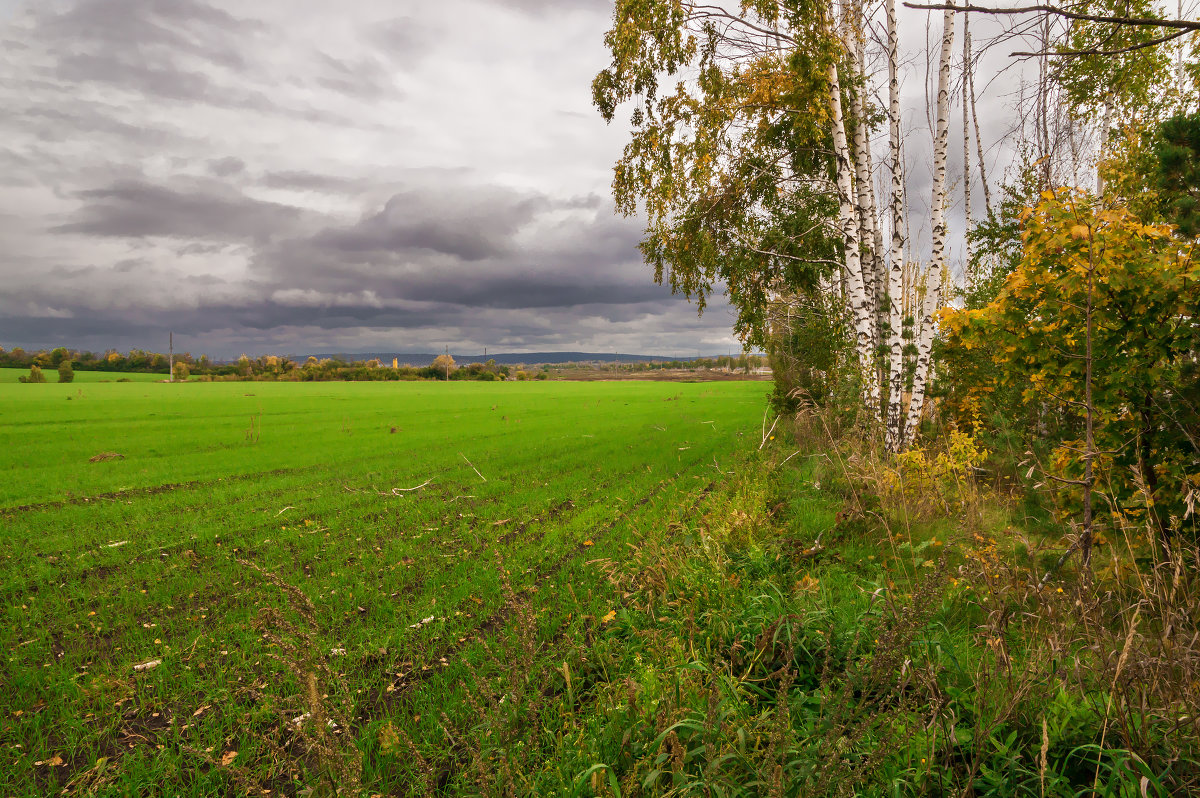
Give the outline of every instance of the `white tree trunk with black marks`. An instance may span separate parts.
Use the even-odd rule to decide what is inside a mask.
[[[854,169],[845,126],[837,64],[831,63],[827,70],[834,153],[836,164],[836,180],[839,205],[839,223],[843,244],[843,271],[845,290],[845,300],[851,313],[860,372],[864,383],[864,399],[868,407],[877,408],[879,404],[879,386],[871,364],[873,334],[872,325],[873,316],[871,303],[864,283],[861,253],[860,222],[854,184]]]
[[[934,170],[931,211],[932,247],[931,259],[926,278],[926,294],[921,305],[917,336],[917,358],[906,428],[915,430],[924,409],[926,387],[930,369],[930,358],[935,329],[935,315],[941,304],[941,286],[944,267],[946,235],[945,208],[945,191],[949,122],[950,64],[954,33],[954,10],[947,9],[944,13],[938,82],[936,127],[933,152]]]
[[[903,342],[902,338],[904,295],[904,174],[901,147],[901,133],[897,22],[895,0],[887,0],[887,54],[889,81],[889,103],[888,107],[890,164],[889,223],[891,233],[887,264],[889,374],[888,379],[888,403],[885,424],[886,443],[889,450],[898,451],[904,445],[906,417],[902,408],[903,376]]]
[[[864,81],[865,46],[862,26],[864,22],[861,0],[855,0],[852,8],[853,18],[846,26],[845,46],[850,59],[850,72],[856,83],[851,94],[854,114],[853,152],[855,171],[855,184],[860,225],[860,239],[864,287],[871,304],[872,320],[872,346],[877,347],[883,343],[880,339],[882,327],[880,323],[881,298],[885,290],[885,279],[882,266],[882,236],[879,227],[873,179],[873,166],[869,136],[866,126],[867,110]]]

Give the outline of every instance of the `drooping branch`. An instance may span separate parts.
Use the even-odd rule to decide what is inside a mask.
[[[1140,27],[1156,27],[1169,28],[1186,31],[1200,31],[1200,20],[1166,19],[1087,14],[1049,5],[1037,5],[1006,8],[974,5],[940,4],[924,4],[905,2],[905,7],[920,10],[936,10],[987,14],[992,15],[1017,15],[1033,13],[1041,13],[1058,16],[1068,19]]]
[[[1009,54],[1014,57],[1068,57],[1091,56],[1109,56],[1118,55],[1158,45],[1194,32],[1193,28],[1176,31],[1144,42],[1120,48],[1108,50],[1092,49],[1048,51],[1030,52],[1017,51]]]

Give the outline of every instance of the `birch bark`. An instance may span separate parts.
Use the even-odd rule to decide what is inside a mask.
[[[871,364],[872,342],[872,316],[870,304],[863,280],[859,215],[857,211],[851,154],[846,133],[837,64],[830,63],[827,71],[836,173],[837,192],[839,201],[839,226],[842,234],[844,262],[842,272],[844,277],[845,299],[850,310],[853,323],[860,372],[864,381],[864,398],[868,407],[879,408],[879,386]]]
[[[851,58],[850,69],[856,84],[852,96],[855,124],[853,137],[856,195],[860,226],[860,243],[863,253],[862,262],[864,287],[871,307],[872,335],[872,347],[879,347],[883,342],[880,337],[883,326],[880,322],[882,297],[886,290],[882,265],[882,236],[879,226],[874,192],[872,155],[865,122],[867,113],[863,87],[865,55],[864,38],[862,30],[863,12],[861,0],[855,0],[852,8],[853,20],[846,28],[846,49]]]
[[[885,425],[886,443],[890,451],[898,451],[904,444],[906,418],[902,411],[903,367],[903,343],[902,339],[904,292],[904,190],[903,167],[900,135],[901,131],[898,66],[898,38],[895,0],[886,0],[887,29],[887,52],[889,83],[889,103],[888,107],[890,163],[891,167],[889,203],[890,246],[888,256],[888,338],[889,360],[888,401]]]
[[[945,210],[945,191],[949,120],[950,61],[954,34],[954,11],[948,8],[944,13],[938,83],[936,129],[934,143],[934,175],[931,210],[932,250],[930,263],[926,278],[926,292],[921,307],[921,316],[918,328],[918,348],[916,366],[906,428],[915,430],[924,408],[925,393],[930,367],[930,356],[935,329],[934,314],[941,305],[941,286],[944,267],[946,233]]]

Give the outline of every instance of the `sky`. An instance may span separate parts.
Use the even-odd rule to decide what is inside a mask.
[[[718,299],[698,318],[694,306],[654,282],[636,247],[643,224],[614,214],[609,185],[627,132],[606,125],[591,105],[590,80],[608,61],[602,40],[612,15],[607,0],[441,0],[437,2],[274,0],[0,0],[0,244],[0,346],[165,349],[168,331],[174,331],[177,348],[218,356],[319,351],[611,351],[676,354],[738,351],[728,305]]]
[[[737,352],[732,309],[715,295],[701,318],[684,298],[655,283],[637,248],[644,223],[615,215],[609,184],[628,132],[620,121],[607,126],[591,104],[591,79],[610,61],[602,39],[612,20],[610,0],[123,0],[0,0],[0,320],[0,347],[164,350],[171,331],[179,349],[223,358],[245,353],[492,351],[584,351],[679,355]],[[901,21],[906,74],[903,82],[911,230],[917,249],[928,245],[927,213],[931,181],[924,51],[941,15],[907,11]],[[996,51],[981,66],[979,107],[993,188],[1011,159],[1012,89],[1020,80],[1005,52]],[[951,262],[962,251],[963,207],[950,206]],[[949,182],[961,184],[961,144],[951,138]]]

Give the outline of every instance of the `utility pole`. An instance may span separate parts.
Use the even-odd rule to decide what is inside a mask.
[[[169,382],[174,382],[173,355],[173,331],[169,333]]]
[[[449,365],[448,344],[445,348],[446,359],[444,364],[445,372],[445,376],[447,383],[449,380]]]

